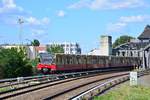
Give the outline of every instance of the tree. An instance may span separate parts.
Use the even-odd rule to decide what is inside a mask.
[[[1,78],[10,78],[14,77],[27,76],[32,75],[32,67],[30,63],[29,65],[29,58],[28,60],[25,52],[25,49],[23,48],[18,49],[16,48],[7,49],[1,48],[0,51],[0,74]]]
[[[30,43],[34,46],[39,46],[40,44],[39,40],[35,39]]]
[[[127,35],[123,35],[121,36],[118,38],[117,38],[113,44],[113,48],[114,48],[120,45],[125,43],[130,42],[131,39],[135,39],[135,38]]]
[[[39,58],[35,58],[35,59],[30,60],[30,64],[31,64],[33,68],[32,67],[33,75],[36,75],[38,72],[37,67],[35,66],[37,66],[39,62]]]
[[[64,51],[63,47],[62,47],[58,45],[56,46],[57,45],[53,45],[49,47],[48,46],[47,51],[52,54],[60,53],[64,53]]]

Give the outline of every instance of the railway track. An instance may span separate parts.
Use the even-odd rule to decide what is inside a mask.
[[[58,81],[71,78],[76,78],[89,77],[90,75],[94,75],[107,73],[115,71],[115,72],[118,71],[123,71],[123,69],[104,69],[106,70],[102,69],[104,70],[99,70],[87,71],[83,72],[67,73],[61,74],[45,75],[38,76],[24,77],[14,78],[10,79],[6,79],[0,80],[0,96],[4,94],[7,94],[15,91],[24,90],[28,88],[37,87],[41,85],[47,84],[51,82]]]
[[[92,77],[95,79],[88,79],[90,80],[82,83],[76,84],[73,86],[67,87],[63,90],[58,92],[59,93],[52,94],[49,96],[45,98],[42,99],[47,100],[62,100],[62,98],[65,100],[67,100],[71,98],[72,98],[78,94],[83,93],[81,92],[87,91],[87,90],[96,86],[99,84],[101,84],[109,80],[111,80],[117,77],[119,77],[124,76],[130,74],[127,72],[123,73],[125,72],[121,73],[113,73],[98,77]]]
[[[100,83],[116,77],[119,77],[123,75],[127,75],[129,73],[127,72],[121,72],[115,73],[117,72],[111,73],[113,72],[102,75],[95,74],[87,76],[80,77],[76,78],[70,78],[65,80],[61,80],[54,82],[48,82],[45,84],[40,85],[36,86],[31,86],[33,87],[23,89],[16,91],[2,94],[1,96],[0,94],[0,99],[19,100],[36,100],[43,99],[47,100],[49,99],[62,100],[62,98],[63,96],[63,99],[68,99],[72,97],[69,97],[71,96],[75,96],[75,94],[85,91],[85,89],[88,89]],[[77,92],[72,92],[72,91],[76,91]],[[67,96],[68,94],[71,95]],[[83,90],[82,91],[78,91],[81,90]]]
[[[111,88],[119,84],[128,80],[129,80],[130,76],[129,78],[129,75],[125,76],[124,76],[110,80],[108,80],[108,81],[98,85],[88,90],[83,92],[78,95],[75,96],[70,99],[72,100],[92,100],[94,97],[95,96],[101,95]],[[144,70],[138,71],[138,77],[141,77],[145,75],[149,75],[150,73],[150,69],[146,69],[148,70]]]

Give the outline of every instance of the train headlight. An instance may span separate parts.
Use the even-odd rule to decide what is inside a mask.
[[[38,68],[38,70],[41,70],[41,68]]]

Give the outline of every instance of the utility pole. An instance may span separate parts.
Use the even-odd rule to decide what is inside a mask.
[[[23,45],[22,36],[22,24],[24,23],[23,19],[19,18],[18,20],[19,26],[19,37],[20,45]]]

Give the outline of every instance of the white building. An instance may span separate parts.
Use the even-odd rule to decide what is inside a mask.
[[[107,56],[112,55],[112,40],[111,36],[103,35],[102,35],[100,39],[100,46],[101,44],[100,48],[97,48],[92,50],[87,54],[90,55],[96,55]]]
[[[102,55],[100,53],[100,49],[96,48],[98,49],[94,49],[89,52],[88,55]]]
[[[22,46],[14,44],[15,45],[1,45],[0,47],[7,49],[16,48],[19,50],[21,46],[21,49],[23,46],[26,50],[26,52],[24,53],[26,53],[28,58],[30,59],[34,59],[37,58],[38,54],[42,52],[46,52],[46,46],[44,45],[36,46],[32,46],[22,45]]]
[[[62,47],[63,47],[64,51],[64,54],[81,54],[81,49],[78,43],[73,43],[67,42],[61,43],[57,43],[53,42],[55,43],[51,43],[47,46],[58,45]]]
[[[41,45],[39,46],[26,46],[27,52],[27,54],[28,58],[33,59],[37,58],[39,53],[46,52],[47,52],[46,49],[47,49],[45,45]]]

